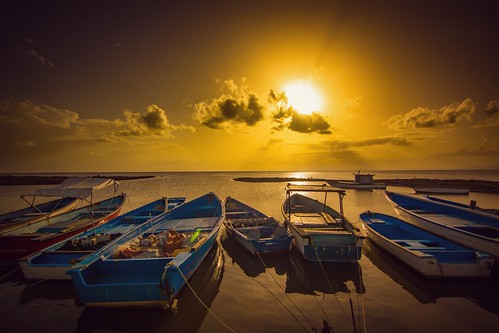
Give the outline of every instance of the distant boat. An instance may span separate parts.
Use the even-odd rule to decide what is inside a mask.
[[[71,280],[70,276],[66,274],[66,271],[92,253],[111,241],[159,215],[176,207],[184,202],[186,198],[161,198],[119,216],[106,223],[91,229],[55,244],[33,255],[20,259],[19,263],[26,279],[38,279]]]
[[[363,190],[382,189],[386,189],[386,184],[380,183],[374,183],[373,176],[374,178],[375,174],[363,173],[359,170],[355,175],[354,173],[355,181],[341,181],[331,180],[327,181],[329,185],[339,188],[346,189],[359,189]]]
[[[433,187],[413,187],[413,189],[416,193],[437,194],[469,194],[469,189],[461,188],[453,188]]]
[[[282,211],[286,225],[294,237],[293,243],[305,259],[314,262],[357,262],[361,257],[362,243],[366,236],[363,230],[352,223],[344,216],[342,201],[346,191],[334,189],[327,185],[297,185],[289,184],[286,188],[286,199],[282,207]],[[336,193],[339,198],[339,212],[326,205],[327,193]],[[304,195],[295,192],[303,192],[320,193],[324,195],[324,201],[320,202]]]
[[[17,260],[75,235],[92,227],[97,226],[110,220],[118,215],[126,199],[126,194],[122,194],[96,203],[91,202],[86,206],[42,220],[12,228],[0,233],[0,263],[5,264],[16,264]],[[114,185],[115,193],[117,189],[118,183],[112,179],[92,178],[81,178],[76,186],[72,187],[44,189],[42,192],[46,195],[57,195],[61,194],[65,196],[85,198],[90,197],[94,190],[108,186]]]
[[[81,302],[87,306],[104,307],[162,307],[167,309],[175,305],[179,293],[207,255],[215,242],[224,218],[224,210],[220,199],[213,193],[209,193],[159,216],[124,235],[95,252],[68,271]]]
[[[273,218],[231,197],[227,197],[224,203],[226,218],[224,222],[226,228],[231,236],[248,251],[253,254],[270,254],[288,251],[293,237],[289,232],[286,227]]]
[[[395,217],[384,214],[367,211],[360,214],[360,218],[367,227],[368,237],[376,244],[426,277],[437,278],[485,278],[490,276],[495,258],[487,254],[478,252],[433,234]]]
[[[413,195],[385,191],[385,196],[394,206],[397,212],[408,222],[428,231],[470,248],[487,253],[499,258],[499,216],[494,215],[458,206],[435,201]]]
[[[72,196],[63,189],[76,186],[81,182],[81,178],[68,178],[60,184],[50,189],[50,194],[46,188],[38,189],[33,192],[21,195],[20,197],[28,206],[28,207],[0,215],[0,233],[12,228],[17,227],[49,218],[76,208],[81,199],[79,194],[75,197]],[[47,198],[52,198],[57,197],[59,198],[46,202]],[[40,201],[45,199],[45,203]]]

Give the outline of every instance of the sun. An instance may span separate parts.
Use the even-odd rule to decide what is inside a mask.
[[[319,112],[322,107],[322,98],[320,94],[316,88],[309,83],[298,81],[296,82],[292,82],[284,86],[283,89],[288,99],[289,105],[302,114],[311,114],[314,112]]]

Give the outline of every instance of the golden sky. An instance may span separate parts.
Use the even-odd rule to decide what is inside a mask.
[[[17,1],[5,1],[0,14],[0,117],[1,153],[0,172],[69,172],[249,170],[426,169],[499,169],[499,64],[497,53],[499,26],[495,1],[380,1],[289,0],[217,1],[172,0],[168,1]],[[316,95],[295,96],[307,90]],[[300,107],[295,97],[305,98]]]

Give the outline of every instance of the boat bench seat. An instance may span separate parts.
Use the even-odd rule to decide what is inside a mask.
[[[393,240],[394,242],[407,248],[413,250],[445,250],[446,248],[437,245],[439,245],[439,244],[431,241],[429,240],[418,240],[410,239],[406,240],[402,239],[403,240],[396,239],[398,240]]]

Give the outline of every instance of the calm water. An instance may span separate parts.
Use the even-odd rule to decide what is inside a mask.
[[[24,281],[20,269],[7,276],[15,267],[1,267],[0,275],[0,332],[230,332],[226,325],[236,332],[312,332],[312,327],[321,328],[323,319],[329,320],[336,332],[354,332],[354,322],[357,332],[499,332],[499,277],[487,280],[432,281],[424,279],[393,259],[369,241],[365,243],[362,259],[356,264],[324,265],[324,272],[318,264],[307,263],[296,253],[264,258],[263,263],[257,258],[250,257],[221,230],[220,241],[190,281],[192,290],[186,287],[179,299],[178,315],[159,310],[99,309],[86,308],[78,303],[70,282]],[[230,195],[269,214],[282,221],[280,207],[285,198],[284,183],[252,183],[237,182],[232,179],[241,176],[304,177],[352,179],[352,172],[256,173],[164,173],[153,179],[121,181],[120,191],[126,192],[131,197],[123,212],[164,196],[185,196],[190,200],[213,190],[222,198]],[[358,221],[358,214],[368,209],[394,215],[394,211],[384,197],[382,191],[362,191],[348,190],[344,202],[346,216],[353,221]],[[380,171],[375,178],[422,178],[499,180],[499,171],[456,171],[394,172]],[[2,186],[0,190],[0,213],[19,207],[18,196],[38,186]],[[452,200],[466,203],[473,199],[482,207],[499,208],[499,195],[472,193],[468,196],[445,196]],[[411,188],[389,186],[389,190],[411,193]],[[96,199],[104,198],[111,193],[104,191],[96,195]],[[332,197],[328,202],[335,208],[337,203]],[[209,309],[202,305],[198,296]]]

